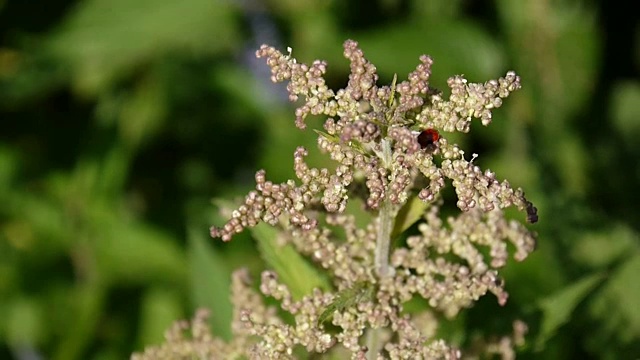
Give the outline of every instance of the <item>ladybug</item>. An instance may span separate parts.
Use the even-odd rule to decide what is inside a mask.
[[[417,136],[417,140],[422,149],[424,149],[433,145],[440,137],[440,136],[437,130],[433,129],[425,129],[427,130],[424,130]]]

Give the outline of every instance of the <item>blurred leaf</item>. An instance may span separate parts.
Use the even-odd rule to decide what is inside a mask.
[[[529,78],[537,86],[545,106],[539,109],[548,111],[555,121],[546,121],[550,133],[556,133],[564,122],[558,120],[568,120],[577,109],[582,106],[594,90],[596,74],[599,63],[598,51],[600,47],[597,34],[596,18],[588,7],[568,2],[541,2],[534,0],[518,1],[501,0],[496,2],[500,18],[513,47],[511,51],[518,60],[517,69],[525,78]]]
[[[294,299],[299,300],[304,296],[312,293],[313,289],[318,288],[326,291],[332,288],[325,274],[320,272],[307,262],[307,260],[294,249],[292,245],[280,245],[278,241],[278,231],[274,228],[266,224],[262,223],[250,229],[252,234],[256,238],[260,252],[263,258],[267,263],[277,274],[282,282],[287,285]]]
[[[15,153],[12,149],[2,145],[0,148],[0,199],[4,198],[6,192],[10,191],[13,178],[18,169],[18,159]]]
[[[583,196],[586,192],[591,179],[587,174],[587,166],[590,160],[581,140],[575,133],[569,132],[558,133],[552,140],[556,145],[561,144],[557,149],[561,149],[561,151],[554,152],[554,158],[556,167],[562,182],[563,191],[568,195]]]
[[[423,215],[428,206],[428,204],[417,197],[419,196],[413,196],[405,203],[396,216],[394,226],[390,238],[393,240],[412,225],[422,218]]]
[[[562,105],[568,114],[573,115],[586,102],[596,89],[594,80],[597,76],[597,71],[600,64],[600,46],[597,33],[596,16],[585,7],[573,6],[563,6],[559,4],[550,13],[551,17],[548,25],[555,28],[556,33],[551,35],[556,38],[555,59],[558,63],[557,70],[549,69],[550,73],[543,75],[550,76],[559,75],[558,84],[562,89],[561,95],[562,99],[556,102]],[[546,79],[541,79],[544,87]]]
[[[610,115],[613,120],[614,124],[618,131],[626,140],[628,145],[638,146],[637,140],[640,136],[640,83],[631,81],[617,83],[611,95],[611,100]]]
[[[72,320],[65,328],[60,329],[63,334],[51,359],[56,360],[79,359],[89,344],[94,338],[98,322],[99,323],[105,300],[106,289],[97,281],[93,280],[89,280],[76,288],[71,296],[74,302],[73,313],[70,317]]]
[[[196,228],[188,228],[189,260],[191,280],[190,288],[194,307],[205,307],[211,310],[210,323],[213,329],[213,333],[227,340],[231,339],[231,320],[233,311],[230,296],[231,273],[225,262],[224,258],[210,245],[211,239],[206,236],[202,229]]]
[[[177,241],[166,234],[143,223],[126,223],[119,219],[107,219],[95,218],[95,225],[100,235],[91,239],[91,243],[96,249],[95,254],[100,270],[112,282],[142,284],[151,280],[179,283],[186,277],[186,270],[187,266],[184,251],[177,245]]]
[[[453,18],[460,13],[463,1],[461,0],[434,0],[428,1],[414,0],[412,5],[415,14],[421,17],[425,17],[429,21],[445,18]]]
[[[427,24],[417,22],[407,22],[387,28],[379,28],[374,31],[356,36],[365,54],[365,55],[379,70],[380,74],[388,76],[394,72],[398,74],[399,81],[403,81],[408,73],[414,70],[419,63],[419,55],[424,54],[430,55],[434,61],[432,79],[435,79],[435,85],[445,91],[446,78],[458,74],[463,74],[472,82],[483,82],[506,74],[505,62],[503,51],[484,29],[464,21],[440,21]]]
[[[43,332],[46,328],[43,318],[43,310],[41,305],[36,298],[16,297],[6,304],[7,308],[4,315],[8,317],[4,320],[6,328],[6,338],[8,343],[14,348],[27,347],[36,347],[42,339]]]
[[[4,201],[4,209],[9,215],[16,218],[12,221],[8,221],[2,225],[8,240],[13,246],[36,256],[39,261],[57,256],[67,251],[73,240],[73,231],[68,218],[60,208],[58,203],[51,201],[40,194],[34,194],[15,191],[8,194]]]
[[[305,160],[311,166],[324,167],[335,166],[332,160],[316,151],[317,145],[317,134],[313,131],[308,130],[302,131],[296,128],[293,123],[294,117],[290,116],[290,109],[286,108],[277,108],[268,113],[268,122],[265,124],[264,129],[261,133],[263,145],[260,152],[259,166],[263,168],[267,169],[267,175],[271,181],[278,182],[286,181],[286,179],[296,179],[293,169],[293,154],[298,146],[302,146],[309,150],[309,154]],[[314,123],[317,119],[306,119],[309,129],[317,127]]]
[[[640,286],[638,286],[638,274],[640,274],[640,252],[635,251],[631,257],[623,263],[609,278],[603,288],[599,290],[590,306],[589,312],[597,321],[600,326],[593,330],[593,336],[589,340],[594,348],[611,349],[623,345],[640,345],[640,296]],[[613,338],[616,343],[610,343]]]
[[[545,344],[555,333],[559,328],[570,320],[571,314],[578,305],[601,281],[605,276],[600,273],[596,273],[583,278],[580,280],[541,300],[539,304],[540,308],[543,313],[543,318],[540,332],[536,341],[536,347],[541,350]]]
[[[156,287],[152,287],[146,291],[142,300],[141,311],[140,329],[138,332],[138,348],[142,349],[146,346],[153,344],[161,344],[164,340],[164,334],[175,321],[184,317],[181,298],[173,291]]]
[[[577,243],[572,247],[571,256],[576,262],[593,267],[605,267],[625,256],[634,250],[640,242],[638,234],[625,225],[619,224],[605,231],[584,233]]]
[[[121,0],[88,0],[79,3],[60,29],[46,42],[45,48],[55,57],[67,63],[72,72],[74,85],[81,93],[93,95],[99,92],[120,76],[154,57],[172,52],[187,52],[191,54],[212,54],[230,49],[237,43],[234,25],[233,9],[227,1],[215,0],[139,0],[135,1]]]
[[[144,140],[155,134],[162,124],[167,111],[167,100],[163,82],[156,76],[150,74],[137,84],[132,94],[124,100],[120,116],[119,127],[122,141],[130,147],[134,149]]]

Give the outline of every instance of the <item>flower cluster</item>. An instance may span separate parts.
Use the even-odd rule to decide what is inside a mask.
[[[512,72],[497,80],[474,85],[458,75],[448,80],[451,95],[447,98],[429,86],[432,59],[424,54],[407,80],[387,86],[378,86],[376,68],[366,58],[356,42],[349,40],[344,43],[344,55],[350,61],[351,73],[346,88],[333,92],[323,79],[327,66],[322,60],[305,65],[272,47],[262,45],[256,55],[267,60],[274,82],[287,81],[291,100],[302,103],[295,111],[297,128],[304,129],[308,115],[326,115],[323,131],[318,131],[318,148],[337,163],[334,169],[310,167],[305,161],[308,151],[300,146],[294,153],[294,171],[297,179],[278,184],[268,181],[264,169],[256,172],[256,189],[250,192],[225,225],[211,228],[211,236],[228,241],[235,234],[263,222],[279,228],[282,239],[330,274],[332,290],[317,289],[298,300],[293,298],[287,285],[272,271],[263,272],[260,288],[261,294],[278,300],[281,310],[292,314],[294,322],[286,322],[278,317],[276,310],[265,306],[249,284],[246,271],[237,272],[234,278],[234,302],[237,314],[232,327],[244,349],[231,352],[257,359],[276,358],[294,358],[294,349],[302,347],[309,353],[337,352],[350,355],[352,359],[460,358],[462,352],[435,336],[436,314],[452,317],[487,293],[492,292],[503,305],[508,297],[498,270],[507,263],[509,242],[515,249],[514,259],[521,261],[535,248],[535,238],[520,222],[506,219],[503,210],[511,205],[526,213],[527,222],[537,222],[537,211],[521,190],[512,188],[508,181],[499,181],[493,172],[481,168],[465,157],[464,151],[447,139],[446,132],[469,132],[472,119],[478,119],[486,126],[492,121],[492,110],[501,106],[502,100],[520,87],[520,79]],[[439,209],[444,204],[440,193],[449,179],[455,189],[460,215],[442,220]],[[370,216],[368,225],[359,228],[356,217],[346,211],[348,202],[359,197]],[[425,298],[431,308],[420,314],[407,314],[402,305],[415,297]],[[423,214],[409,220],[402,210],[418,203]],[[407,228],[417,222],[418,233],[406,232]],[[418,325],[425,317],[432,320],[426,327]],[[214,344],[218,351],[231,344]],[[403,241],[391,246],[396,237]]]

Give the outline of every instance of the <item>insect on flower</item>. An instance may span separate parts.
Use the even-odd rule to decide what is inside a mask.
[[[423,150],[424,148],[431,147],[440,137],[440,136],[437,130],[433,129],[426,129],[419,133],[417,140]]]

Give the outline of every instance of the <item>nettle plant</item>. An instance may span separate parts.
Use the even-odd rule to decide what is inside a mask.
[[[293,57],[265,44],[255,53],[267,61],[274,82],[287,82],[291,101],[305,100],[295,111],[296,127],[304,129],[307,115],[327,115],[323,130],[317,130],[319,149],[337,163],[334,169],[310,167],[305,161],[307,149],[298,147],[293,160],[297,179],[278,184],[268,181],[264,169],[255,173],[256,187],[245,198],[244,203],[230,213],[230,219],[223,227],[211,227],[211,236],[227,241],[246,228],[253,228],[260,242],[271,242],[271,262],[275,269],[262,272],[259,292],[252,287],[247,270],[237,270],[232,279],[232,301],[235,307],[232,325],[233,339],[228,342],[213,337],[206,326],[207,311],[199,311],[192,322],[179,322],[167,334],[167,342],[134,358],[222,358],[285,359],[330,352],[337,358],[368,359],[460,358],[464,355],[499,354],[504,358],[513,358],[513,347],[523,342],[526,325],[516,320],[513,332],[468,353],[436,337],[440,318],[452,318],[490,291],[502,306],[508,297],[498,271],[506,264],[511,242],[515,260],[522,261],[535,249],[535,237],[521,222],[506,219],[503,209],[513,206],[524,212],[529,223],[537,222],[536,208],[526,199],[522,190],[512,188],[508,181],[498,181],[495,174],[474,164],[459,146],[449,142],[445,133],[469,131],[472,119],[479,119],[483,125],[490,125],[493,112],[510,93],[520,88],[520,78],[513,72],[482,84],[469,83],[461,75],[448,79],[451,92],[448,98],[429,86],[432,59],[424,54],[406,81],[378,87],[376,67],[366,60],[356,41],[344,42],[344,55],[350,62],[351,73],[346,88],[334,92],[325,83],[326,62],[316,60],[310,65],[300,64]],[[457,196],[457,216],[444,216],[439,212],[444,203],[441,192],[449,178]],[[293,268],[285,264],[300,260],[295,257],[303,256],[316,266]],[[422,298],[422,310],[405,311],[403,304]],[[352,201],[366,211],[346,211]],[[273,297],[280,307],[265,305],[265,297]]]

